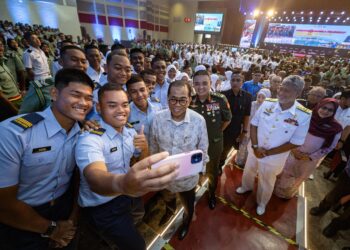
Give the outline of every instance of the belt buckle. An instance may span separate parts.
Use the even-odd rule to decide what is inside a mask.
[[[51,200],[49,204],[51,205],[49,206],[54,206],[55,204],[55,199]]]

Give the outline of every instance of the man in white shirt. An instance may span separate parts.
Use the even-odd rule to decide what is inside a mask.
[[[89,66],[87,70],[87,73],[92,80],[96,83],[98,83],[100,78],[104,72],[103,66],[102,68],[101,65],[101,59],[102,61],[101,55],[99,50],[96,46],[92,45],[89,45],[85,47],[85,50],[86,56],[89,62]]]
[[[31,80],[43,80],[50,77],[50,70],[47,58],[45,54],[40,48],[41,44],[40,40],[36,35],[31,33],[27,33],[25,36],[26,38],[29,42],[30,43],[30,47],[24,52],[23,57],[23,62],[25,67],[27,71],[28,77]]]

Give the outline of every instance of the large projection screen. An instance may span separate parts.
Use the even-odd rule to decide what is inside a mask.
[[[222,13],[196,13],[195,31],[210,32],[220,32],[222,27],[223,15]]]
[[[250,47],[250,46],[255,28],[256,26],[256,20],[254,20],[246,19],[244,25],[243,30],[240,42],[240,47],[246,48]]]
[[[336,25],[327,25],[305,24],[297,24],[275,23],[270,23],[268,27],[267,33],[264,42],[267,43],[284,44],[306,46],[321,47],[325,48],[344,49],[350,49],[350,26]]]

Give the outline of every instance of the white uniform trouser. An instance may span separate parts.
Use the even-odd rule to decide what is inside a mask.
[[[253,190],[255,178],[258,172],[258,177],[257,202],[259,206],[266,206],[270,199],[271,198],[276,180],[276,176],[282,172],[286,159],[289,153],[284,153],[277,155],[269,156],[259,159],[254,155],[253,151],[249,146],[248,151],[248,157],[245,166],[242,179],[242,188],[246,190]]]

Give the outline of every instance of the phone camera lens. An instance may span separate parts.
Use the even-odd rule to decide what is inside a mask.
[[[198,153],[193,155],[192,155],[191,159],[191,163],[194,164],[202,161],[202,153]]]

